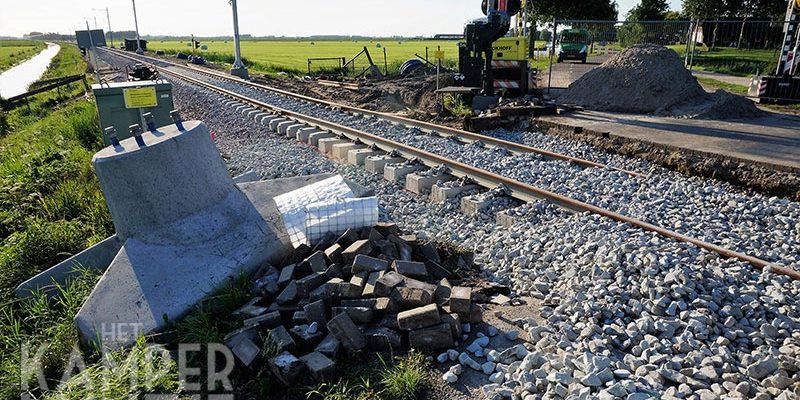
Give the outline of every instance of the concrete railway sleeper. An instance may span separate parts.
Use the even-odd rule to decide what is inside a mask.
[[[567,209],[580,212],[589,212],[651,232],[681,242],[689,243],[699,248],[748,263],[760,269],[768,268],[774,273],[788,276],[800,281],[800,272],[773,264],[758,258],[754,257],[694,238],[633,218],[561,195],[478,168],[455,161],[424,150],[332,122],[285,109],[251,98],[235,92],[171,70],[165,70],[166,73],[187,82],[221,94],[238,102],[240,110],[255,118],[261,118],[260,122],[285,135],[292,128],[298,131],[304,126],[315,128],[319,131],[309,135],[309,143],[317,146],[324,152],[332,153],[335,145],[358,143],[365,145],[351,150],[360,151],[366,148],[379,149],[390,154],[396,154],[407,160],[411,160],[431,168],[439,168],[442,164],[447,168],[447,172],[454,177],[467,178],[476,184],[488,189],[504,186],[511,197],[527,202],[545,199]]]

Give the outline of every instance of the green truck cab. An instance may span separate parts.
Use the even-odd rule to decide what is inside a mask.
[[[561,32],[559,36],[559,41],[557,51],[557,62],[561,62],[565,60],[579,60],[583,63],[586,63],[590,45],[591,45],[591,38],[587,29],[568,29]]]

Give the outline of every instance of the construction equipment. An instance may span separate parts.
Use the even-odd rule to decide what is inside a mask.
[[[748,93],[751,97],[757,97],[760,102],[800,102],[800,63],[797,62],[797,58],[800,53],[800,34],[798,30],[800,26],[800,0],[789,0],[787,8],[786,19],[784,25],[784,39],[781,49],[777,68],[774,75],[755,76],[751,82]]]
[[[526,19],[529,0],[483,0],[482,8],[486,18],[470,22],[465,29],[465,42],[459,43],[459,86],[478,87],[483,96],[494,96],[497,90],[502,90],[505,94],[518,95],[527,94],[532,81],[532,74],[529,68],[529,61],[532,55]],[[516,23],[512,26],[512,18],[516,15]],[[512,35],[506,36],[510,31]]]

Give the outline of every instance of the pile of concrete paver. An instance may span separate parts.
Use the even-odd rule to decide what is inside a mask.
[[[331,237],[312,248],[303,244],[295,250],[284,267],[279,270],[270,265],[263,267],[253,281],[253,299],[234,313],[235,317],[245,318],[243,327],[227,335],[225,341],[239,361],[246,367],[265,361],[278,380],[287,385],[297,382],[307,370],[315,380],[329,379],[333,374],[337,358],[346,353],[351,354],[366,350],[380,351],[412,348],[428,351],[453,348],[462,335],[462,323],[481,321],[482,307],[472,302],[473,290],[468,287],[452,286],[446,277],[453,275],[445,267],[440,253],[432,243],[421,243],[414,235],[402,234],[394,223],[380,223],[375,227],[348,231],[339,237]],[[472,263],[468,255],[457,255],[455,265],[466,267]],[[264,351],[272,353],[264,360]]]

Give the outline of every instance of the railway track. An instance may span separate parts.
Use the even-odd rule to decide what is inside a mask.
[[[257,83],[219,72],[206,68],[185,64],[181,64],[157,58],[140,55],[133,56],[117,50],[111,50],[115,55],[136,61],[145,61],[160,67],[170,67],[181,68],[211,77],[266,91],[298,100],[342,111],[355,115],[368,116],[418,129],[424,132],[444,137],[453,138],[467,144],[479,141],[488,145],[505,149],[518,154],[531,153],[538,154],[547,159],[565,161],[587,168],[608,168],[617,170],[631,176],[638,177],[645,176],[640,172],[618,168],[593,161],[570,156],[559,153],[493,137],[436,124],[412,119],[392,114],[374,111],[304,95]]]
[[[678,241],[692,244],[699,248],[748,263],[760,269],[769,268],[774,272],[800,280],[800,272],[772,264],[765,260],[673,231],[663,227],[634,218],[517,180],[416,147],[335,122],[271,104],[199,78],[191,73],[202,73],[217,79],[223,79],[297,99],[358,114],[367,115],[426,130],[447,137],[455,137],[460,141],[468,143],[479,141],[519,153],[535,153],[547,158],[574,163],[583,167],[605,168],[604,165],[505,141],[386,114],[353,108],[303,96],[225,76],[216,72],[200,71],[194,67],[187,67],[157,59],[152,59],[161,72],[193,85],[201,87],[231,99],[231,103],[242,103],[268,114],[263,119],[292,121],[329,131],[347,140],[362,143],[388,153],[396,153],[407,159],[413,159],[426,166],[432,168],[444,165],[452,176],[468,178],[484,188],[491,189],[502,185],[507,188],[510,196],[525,202],[541,199],[545,199],[572,211],[593,213],[620,222]],[[143,59],[115,52],[115,55],[139,62]],[[632,171],[621,171],[633,176],[641,175]],[[183,68],[190,73],[176,71],[174,67]]]

